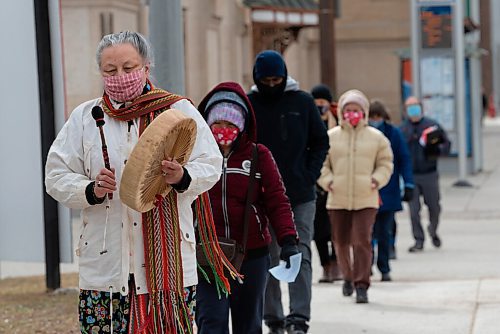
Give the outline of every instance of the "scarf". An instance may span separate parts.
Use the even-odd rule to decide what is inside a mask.
[[[114,108],[110,98],[105,92],[103,96],[103,110],[111,117],[121,121],[129,121],[141,117],[141,123],[146,120],[144,116],[151,113],[155,113],[157,115],[152,115],[151,120],[162,112],[168,109],[171,105],[180,100],[186,98],[154,87],[148,80],[148,83],[152,89],[146,93],[141,95],[132,101],[130,105],[118,109]],[[145,125],[140,131],[141,133],[145,129]]]
[[[129,334],[193,333],[192,323],[184,297],[183,276],[181,248],[181,234],[176,191],[172,190],[164,197],[157,195],[155,207],[142,215],[145,259],[145,268],[149,294],[137,295],[135,289],[131,293],[131,298]],[[140,117],[139,135],[141,135],[148,125],[159,115],[170,107],[174,103],[184,98],[184,97],[159,89],[154,88],[148,81],[152,89],[133,100],[129,106],[116,110],[105,92],[103,96],[103,109],[110,117],[122,121],[129,121]],[[216,278],[217,289],[230,294],[230,287],[227,279],[224,275],[224,267],[228,268],[231,277],[242,277],[230,265],[217,243],[212,243],[208,251],[213,254],[222,254],[222,258],[212,260],[212,269]],[[205,202],[208,195],[204,192],[197,201],[198,232],[211,238],[216,238],[214,225],[210,206]]]

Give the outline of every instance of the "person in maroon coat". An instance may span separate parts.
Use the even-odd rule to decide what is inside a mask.
[[[196,321],[199,334],[210,333],[229,333],[229,309],[231,309],[232,333],[262,333],[262,327],[264,296],[270,263],[268,246],[271,242],[271,235],[268,226],[271,224],[281,247],[281,259],[289,263],[290,256],[299,253],[297,245],[298,238],[293,219],[290,203],[285,191],[282,179],[271,153],[264,145],[256,144],[256,123],[253,109],[245,93],[239,84],[232,82],[225,82],[216,86],[203,100],[199,106],[199,110],[207,121],[224,156],[222,178],[209,192],[217,236],[234,239],[241,244],[243,239],[243,226],[246,198],[252,157],[255,145],[257,145],[258,161],[256,168],[256,177],[253,183],[254,191],[249,219],[246,253],[240,272],[244,275],[243,285],[235,281],[231,281],[231,296],[220,298],[215,286],[200,278],[197,288],[197,302]]]

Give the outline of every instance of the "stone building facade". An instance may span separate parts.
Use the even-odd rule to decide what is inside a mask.
[[[381,98],[396,116],[400,112],[400,59],[395,50],[409,46],[410,22],[409,1],[393,0],[357,0],[353,1],[342,1],[340,17],[335,22],[336,38],[338,95],[349,88],[357,88],[365,92],[371,98]],[[252,69],[255,53],[253,49],[253,20],[251,8],[241,0],[183,0],[185,53],[186,93],[196,104],[217,82],[228,80],[238,81],[246,90],[252,85]],[[61,0],[67,105],[70,111],[81,102],[101,94],[102,87],[95,62],[95,49],[102,35],[127,29],[139,31],[147,35],[148,6],[145,0]],[[284,53],[290,75],[298,80],[302,89],[308,90],[320,81],[319,28],[314,26],[301,28]]]

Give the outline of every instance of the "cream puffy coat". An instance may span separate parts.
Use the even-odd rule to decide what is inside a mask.
[[[367,208],[379,208],[379,198],[378,189],[371,189],[371,182],[372,178],[377,181],[379,189],[386,185],[389,180],[393,170],[393,156],[389,141],[380,131],[367,125],[367,117],[354,128],[340,117],[340,125],[328,130],[330,149],[323,165],[318,183],[325,191],[329,191],[326,205],[327,209],[336,209],[357,210]],[[328,190],[331,183],[333,191]]]
[[[101,99],[96,99],[82,104],[75,109],[55,140],[48,154],[45,181],[47,192],[55,199],[68,207],[82,210],[82,220],[76,253],[79,263],[80,289],[106,291],[119,291],[124,295],[128,294],[128,280],[130,272],[134,273],[137,294],[147,293],[141,214],[124,205],[119,199],[119,188],[114,194],[110,204],[109,219],[106,234],[104,230],[106,214],[106,202],[92,206],[86,200],[85,189],[104,166],[98,129],[91,113],[92,107],[100,104]],[[178,194],[178,206],[181,232],[181,247],[184,287],[197,284],[195,241],[191,203],[201,193],[210,189],[220,179],[222,164],[222,156],[209,128],[196,108],[188,100],[180,100],[171,106],[187,115],[197,122],[197,137],[192,153],[185,167],[192,179],[190,186],[185,192]],[[106,113],[104,131],[108,149],[111,167],[115,168],[118,187],[125,162],[138,139],[138,122],[134,122],[129,133],[127,123],[110,118]],[[108,253],[100,254],[104,241]]]

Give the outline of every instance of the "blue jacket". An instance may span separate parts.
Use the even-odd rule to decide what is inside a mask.
[[[401,132],[399,129],[386,122],[384,122],[378,129],[387,137],[390,142],[394,157],[394,169],[388,184],[379,190],[382,202],[382,204],[379,208],[379,211],[402,211],[400,181],[400,176],[402,177],[405,187],[414,187],[411,159],[408,148]]]

